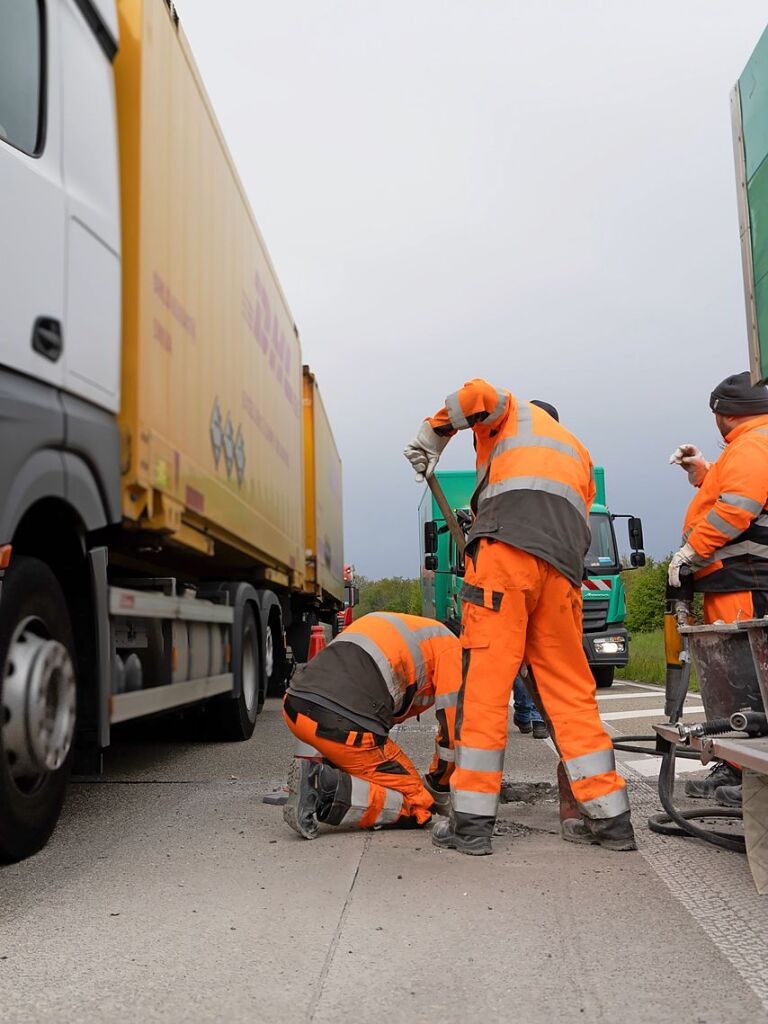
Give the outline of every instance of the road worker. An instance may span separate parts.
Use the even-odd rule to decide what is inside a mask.
[[[284,699],[284,718],[298,742],[289,778],[289,795],[283,811],[286,823],[307,840],[318,835],[318,822],[336,826],[417,828],[429,823],[434,813],[447,813],[453,756],[451,731],[461,678],[461,646],[455,633],[435,620],[412,615],[376,611],[352,623],[295,675]],[[425,779],[389,735],[393,725],[435,706],[438,722],[435,756]]]
[[[475,441],[478,485],[471,501],[476,517],[468,537],[462,598],[462,678],[455,723],[455,768],[450,779],[451,819],[437,823],[431,836],[435,845],[474,855],[489,854],[498,805],[507,732],[508,705],[515,677],[524,661],[532,674],[581,815],[561,822],[561,834],[565,840],[623,850],[635,849],[625,782],[616,771],[612,742],[600,721],[593,678],[582,647],[581,583],[590,537],[587,515],[595,493],[591,461],[586,448],[547,411],[476,378],[447,398],[445,406],[424,422],[404,453],[421,479],[433,473],[445,445],[458,430],[472,429]]]
[[[715,462],[710,464],[694,444],[679,445],[669,461],[682,467],[697,490],[685,517],[682,547],[675,553],[668,568],[670,585],[680,585],[680,570],[685,566],[694,571],[694,590],[704,594],[704,622],[733,622],[768,615],[768,387],[752,385],[748,371],[724,379],[710,395],[710,405],[726,448]],[[717,762],[706,780],[686,783],[686,794],[696,798],[714,797],[725,804],[740,804],[741,770],[735,766]]]

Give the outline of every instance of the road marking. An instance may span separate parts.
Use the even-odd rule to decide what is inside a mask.
[[[603,721],[611,721],[623,719],[642,718],[656,717],[660,721],[666,721],[664,708],[656,708],[654,709],[647,709],[629,710],[613,712],[608,712],[600,715]],[[695,713],[704,712],[703,707],[688,709]]]
[[[658,777],[661,766],[661,757],[645,757],[634,760],[623,761],[622,764],[648,779]],[[676,776],[686,773],[703,771],[705,767],[698,760],[677,758],[675,769]]]
[[[659,685],[642,684],[640,683],[624,680],[619,680],[620,685],[633,687],[657,693],[663,693],[663,687]]]
[[[602,694],[598,693],[597,696],[598,701],[609,700],[652,700],[657,695],[630,693],[620,693]],[[699,694],[689,694],[686,699],[692,699],[701,700]]]

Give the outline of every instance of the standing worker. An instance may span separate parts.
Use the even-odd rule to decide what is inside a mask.
[[[682,545],[669,564],[669,584],[680,586],[680,571],[685,565],[694,571],[694,590],[704,594],[704,623],[727,622],[768,615],[768,425],[768,387],[752,385],[748,371],[724,379],[710,395],[710,406],[726,447],[716,462],[710,464],[695,445],[681,445],[669,459],[683,468],[697,493],[690,504],[685,519]],[[737,767],[718,761],[705,781],[686,783],[685,794],[697,798],[715,797],[729,804],[740,803],[741,770]]]
[[[289,795],[283,811],[286,823],[307,840],[318,835],[318,822],[363,828],[385,826],[416,828],[428,824],[433,813],[447,813],[449,776],[453,765],[452,724],[461,678],[461,646],[455,634],[440,622],[418,616],[376,611],[352,623],[294,677],[284,699],[284,720],[299,742],[289,777]],[[427,710],[435,705],[439,727],[431,773],[424,780],[402,750],[388,737],[393,724]]]
[[[498,806],[507,733],[508,706],[515,677],[524,661],[530,668],[582,817],[563,820],[560,831],[565,840],[627,851],[635,847],[625,783],[616,771],[612,743],[599,718],[594,681],[583,650],[581,581],[590,540],[588,514],[595,492],[590,456],[584,446],[541,406],[525,402],[481,379],[474,379],[447,398],[445,406],[424,422],[405,453],[420,480],[433,473],[444,447],[457,430],[472,429],[475,439],[478,484],[471,503],[476,516],[468,538],[462,594],[462,681],[456,714],[455,769],[450,780],[452,817],[432,830],[435,845],[474,855],[488,854]]]

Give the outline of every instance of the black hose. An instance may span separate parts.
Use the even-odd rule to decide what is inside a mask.
[[[666,814],[657,814],[648,818],[648,825],[651,830],[659,834],[698,838],[724,849],[745,854],[746,850],[744,837],[709,829],[705,829],[693,824],[691,819],[722,818],[738,820],[743,818],[742,810],[712,807],[680,812],[675,806],[672,799],[674,790],[676,749],[675,745],[671,745],[664,753],[659,779],[659,795]],[[670,823],[675,821],[676,827]]]
[[[616,737],[613,741],[613,748],[625,752],[647,754],[661,756],[662,752],[654,748],[652,749],[635,745],[638,742],[655,743],[658,737],[655,735],[629,735]],[[699,756],[695,751],[689,750],[680,750],[679,747],[676,751],[676,757],[684,759],[690,759],[699,760]]]

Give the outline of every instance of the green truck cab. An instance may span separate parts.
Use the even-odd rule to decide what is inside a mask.
[[[613,515],[606,504],[604,468],[595,467],[596,499],[590,511],[591,543],[586,557],[582,593],[584,602],[583,631],[584,649],[598,687],[603,688],[612,686],[615,668],[627,665],[629,650],[629,635],[624,624],[626,611],[625,594],[621,573],[625,567],[621,565],[614,529],[614,519],[628,518],[632,568],[644,564],[642,525],[637,517]],[[463,563],[431,492],[426,487],[419,504],[420,572],[423,614],[441,621],[460,621]],[[476,483],[474,471],[437,471],[436,477],[445,492],[449,505],[468,523],[470,500]]]

